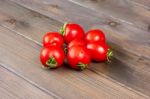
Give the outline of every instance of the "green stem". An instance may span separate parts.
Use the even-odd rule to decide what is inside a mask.
[[[67,54],[68,50],[65,46],[64,51],[67,56]]]
[[[65,27],[66,29],[67,22],[65,22],[63,26],[60,28],[60,32],[63,37],[65,33]]]
[[[107,57],[108,62],[111,62],[111,58],[113,57],[113,52],[110,48],[109,50],[108,48]]]
[[[80,62],[77,64],[78,69],[81,70],[82,70],[86,69],[88,65]]]
[[[57,64],[57,63],[54,57],[50,57],[48,61],[47,60],[46,65],[50,66],[48,67],[51,68],[56,68]]]

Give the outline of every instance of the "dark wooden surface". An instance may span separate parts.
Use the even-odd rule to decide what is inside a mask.
[[[58,98],[73,99],[150,99],[150,4],[149,0],[76,0],[0,0],[0,73],[0,99],[44,99]],[[114,52],[115,56],[111,63],[92,63],[90,67],[86,70],[81,72],[75,71],[64,66],[62,68],[55,70],[46,70],[42,68],[39,59],[39,53],[42,47],[41,44],[42,37],[46,31],[58,31],[65,21],[70,21],[80,23],[84,27],[86,31],[90,28],[99,28],[106,32],[107,39]]]

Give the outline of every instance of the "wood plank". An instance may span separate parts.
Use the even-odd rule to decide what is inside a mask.
[[[135,27],[140,28],[144,30],[149,31],[150,21],[150,8],[144,8],[136,4],[132,0],[68,0],[74,3],[82,6],[88,8],[86,9],[91,9],[95,11],[97,12],[95,13],[102,13],[112,17],[116,18],[121,21],[124,22],[131,24],[134,26],[137,26]],[[148,1],[150,5],[150,3],[148,0],[147,3]]]
[[[0,98],[3,99],[28,99],[26,98],[31,99],[53,99],[55,98],[45,93],[34,86],[33,86],[27,82],[23,79],[17,76],[13,73],[6,69],[1,66],[0,67],[0,76],[1,74],[0,79]]]
[[[27,0],[12,0],[19,4],[28,8],[34,10],[52,18],[57,20],[61,22],[71,21],[79,23],[84,27],[86,31],[90,28],[100,28],[106,32],[106,35],[108,39],[108,41],[117,44],[119,41],[120,45],[124,45],[125,46],[120,48],[128,51],[138,56],[139,57],[148,57],[146,58],[150,59],[150,51],[149,53],[150,48],[149,46],[150,40],[149,42],[150,37],[150,33],[137,28],[135,28],[128,24],[121,22],[116,19],[113,19],[113,18],[102,14],[96,13],[89,9],[88,11],[86,8],[76,5],[73,3],[61,0],[62,1],[56,0],[50,0],[52,1],[46,0],[42,0],[44,1],[38,0],[33,1]],[[134,40],[133,42],[133,38],[134,36]],[[140,46],[137,45],[141,44],[140,45]]]
[[[91,64],[90,70],[99,74],[100,75],[102,73],[110,79],[113,79],[120,83],[124,84],[124,85],[135,89],[148,95],[150,95],[149,93],[150,89],[149,66],[150,64],[148,59],[144,57],[149,53],[148,47],[147,47],[148,43],[143,40],[150,38],[145,35],[141,35],[140,31],[134,30],[125,30],[123,26],[121,26],[121,29],[109,27],[105,25],[103,28],[104,29],[108,32],[107,36],[110,43],[115,53],[115,55],[116,59],[112,60],[112,64]],[[35,12],[24,8],[19,6],[19,5],[9,2],[3,2],[1,3],[0,16],[0,21],[1,25],[16,32],[21,35],[39,44],[40,44],[42,37],[43,33],[46,31],[54,30],[54,31],[58,30],[58,28],[63,24],[59,22]],[[133,51],[137,51],[135,54],[131,53],[127,50],[124,47]],[[136,50],[140,50],[141,46],[144,46],[148,49],[141,49],[145,52]],[[28,26],[27,27],[21,24],[18,23],[22,22],[28,24]],[[102,28],[101,27],[102,25],[94,25],[94,27]],[[13,20],[11,19],[16,20],[13,24],[11,21],[6,21],[9,20]],[[25,13],[26,12],[25,16],[21,17],[19,16],[23,14],[23,12]],[[119,34],[118,30],[124,32],[124,33]],[[135,42],[132,38],[136,36]],[[131,35],[128,37],[123,37],[127,35]],[[111,32],[114,33],[118,33],[116,34],[111,34]],[[140,49],[135,49],[135,47],[137,47]],[[40,16],[40,19],[39,17],[37,18],[36,16]],[[20,9],[19,11],[16,9]],[[129,39],[130,36],[130,41]]]
[[[41,65],[39,61],[39,52],[41,49],[41,47],[35,43],[30,41],[23,37],[7,29],[0,26],[0,53],[1,51],[0,56],[2,56],[0,59],[0,64],[6,68],[10,68],[18,72],[23,76],[26,77],[34,82],[40,86],[51,92],[52,92],[60,97],[67,99],[78,99],[82,98],[89,99],[98,99],[100,98],[105,99],[112,98],[117,99],[115,98],[122,99],[132,99],[136,98],[141,99],[148,99],[149,97],[132,89],[129,89],[125,86],[120,86],[120,84],[107,78],[103,76],[100,76],[94,73],[89,70],[86,70],[82,72],[74,71],[69,69],[65,67],[55,70],[45,70],[41,68]]]

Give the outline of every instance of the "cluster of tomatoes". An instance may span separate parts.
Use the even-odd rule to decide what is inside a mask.
[[[97,29],[90,30],[86,33],[84,33],[84,31],[82,27],[78,24],[72,23],[66,23],[62,28],[61,26],[60,32],[50,32],[44,35],[43,40],[43,46],[44,46],[40,54],[40,60],[44,67],[49,68],[56,68],[61,67],[64,62],[65,59],[71,68],[78,70],[83,70],[88,67],[92,60],[93,61],[100,62],[109,61],[113,54],[109,47],[106,43],[105,35],[104,34],[101,30]]]

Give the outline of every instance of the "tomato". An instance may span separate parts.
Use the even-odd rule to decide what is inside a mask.
[[[105,35],[104,34],[101,30],[95,29],[93,30],[88,31],[85,35],[85,41],[88,43],[94,42],[101,43],[105,43],[106,42],[105,39]]]
[[[86,67],[90,64],[91,58],[87,49],[85,48],[87,47],[81,46],[75,46],[71,47],[69,50],[68,48],[67,58],[68,64],[69,64],[71,68],[78,70],[84,70],[86,68],[88,68]]]
[[[63,46],[64,42],[63,38],[61,34],[57,32],[50,32],[46,34],[45,34],[43,38],[43,44],[44,48],[45,46],[54,45],[61,47],[59,46]]]
[[[75,39],[71,41],[67,46],[68,49],[72,47],[73,46],[85,46],[86,44],[83,39]]]
[[[100,43],[88,43],[86,46],[86,47],[89,51],[90,53],[91,59],[98,62],[105,61],[110,61],[108,60],[112,57],[113,53],[110,49],[108,45],[104,43],[98,44]]]
[[[57,46],[46,46],[48,47],[44,47],[41,52],[40,55],[40,59],[41,63],[45,66],[43,67],[52,68],[57,68],[61,66],[63,64],[65,56],[64,52],[62,48]]]
[[[67,43],[67,44],[73,40],[74,39],[83,39],[84,37],[84,31],[82,27],[78,24],[72,23],[66,23],[68,24],[64,24],[64,25],[61,29],[60,31],[64,38],[65,43]]]

